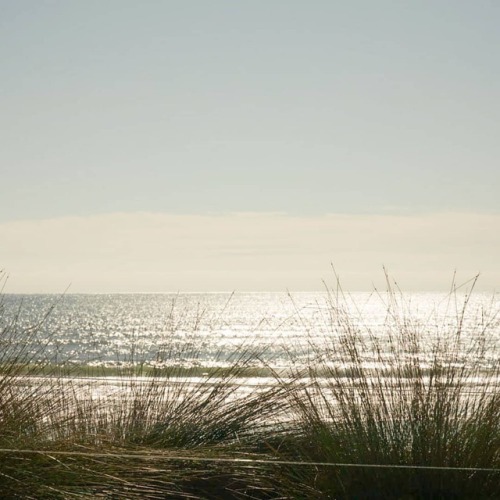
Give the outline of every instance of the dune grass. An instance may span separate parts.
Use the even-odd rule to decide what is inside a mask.
[[[332,324],[332,340],[326,349],[316,353],[317,363],[294,375],[297,380],[308,376],[311,382],[289,393],[298,428],[292,439],[293,454],[297,459],[316,462],[454,468],[500,468],[500,367],[497,344],[489,344],[488,330],[499,327],[494,315],[482,320],[463,342],[467,297],[453,325],[439,325],[431,327],[403,314],[397,291],[390,291],[386,326],[383,339],[367,329],[360,329],[353,323],[337,294],[331,302]],[[500,473],[468,471],[366,468],[349,467],[332,469],[324,467],[319,470],[304,470],[303,482],[315,484],[319,492],[333,498],[495,498],[500,494]]]
[[[467,311],[469,295],[465,295],[451,321],[413,318],[400,292],[388,289],[386,322],[383,336],[355,320],[356,309],[340,289],[330,294],[329,310],[331,330],[322,343],[310,343],[310,365],[295,364],[285,375],[266,366],[265,375],[274,374],[275,383],[250,392],[241,390],[242,379],[254,370],[254,360],[261,354],[249,346],[235,353],[231,367],[212,368],[197,379],[179,360],[197,356],[196,338],[184,347],[190,352],[168,351],[168,341],[159,353],[162,363],[156,368],[115,371],[119,381],[112,395],[96,391],[96,380],[87,385],[67,377],[72,370],[41,362],[41,353],[30,351],[38,326],[20,332],[14,320],[3,322],[0,331],[0,449],[28,450],[24,453],[0,452],[0,490],[5,498],[194,498],[283,499],[288,498],[405,499],[500,498],[500,366],[498,352],[498,324],[493,312],[475,317]],[[400,468],[367,467],[363,465],[404,467]],[[224,461],[198,461],[199,457]],[[45,450],[39,454],[27,453],[31,450]]]

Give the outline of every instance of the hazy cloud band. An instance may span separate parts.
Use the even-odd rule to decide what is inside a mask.
[[[130,292],[256,290],[313,290],[322,288],[322,279],[333,280],[330,263],[335,265],[346,288],[353,290],[371,289],[373,282],[382,283],[382,265],[386,266],[404,289],[433,290],[447,288],[456,268],[464,281],[481,271],[480,288],[489,290],[497,288],[500,281],[500,214],[451,213],[405,216],[381,215],[334,215],[299,217],[268,213],[251,213],[216,215],[180,215],[156,213],[118,213],[97,216],[17,221],[0,224],[0,264],[11,276],[7,292],[61,292],[71,283],[70,292]]]

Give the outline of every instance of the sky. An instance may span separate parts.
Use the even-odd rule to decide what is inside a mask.
[[[382,279],[384,265],[404,289],[432,290],[447,289],[455,271],[465,280],[481,272],[479,287],[495,291],[500,286],[500,196],[498,125],[500,121],[500,3],[492,1],[430,0],[331,1],[129,0],[0,0],[0,266],[10,274],[7,292],[55,292],[113,292],[255,290],[320,290],[332,277],[331,264],[349,289],[369,289]]]

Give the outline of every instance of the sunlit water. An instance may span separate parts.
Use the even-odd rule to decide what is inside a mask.
[[[490,295],[474,294],[469,298],[460,294],[449,295],[433,293],[396,294],[356,293],[345,297],[324,293],[212,293],[208,294],[123,294],[101,295],[3,295],[0,326],[4,329],[4,351],[8,342],[29,342],[29,352],[57,364],[107,367],[136,365],[201,367],[230,366],[242,358],[248,366],[281,368],[305,366],[316,363],[345,363],[344,359],[336,358],[331,349],[347,331],[354,332],[368,343],[375,338],[383,351],[391,334],[405,332],[418,332],[429,352],[420,354],[425,362],[437,340],[460,331],[465,354],[467,344],[481,338],[485,345],[484,368],[492,368],[499,361],[500,331],[496,315],[500,301]],[[381,355],[375,356],[367,346],[363,355],[366,366],[380,364]],[[468,303],[463,315],[462,310],[466,299]],[[387,348],[387,357],[395,355]],[[410,357],[415,354],[409,352],[402,355]]]

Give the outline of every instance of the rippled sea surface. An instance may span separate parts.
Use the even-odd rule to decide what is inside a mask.
[[[155,294],[67,295],[60,297],[53,295],[3,295],[1,299],[0,327],[9,333],[10,342],[31,342],[29,347],[35,355],[41,352],[54,363],[109,366],[178,364],[185,366],[229,366],[242,356],[253,366],[283,367],[311,363],[349,331],[368,341],[375,338],[383,350],[392,335],[418,333],[430,350],[438,338],[459,332],[464,345],[482,337],[486,347],[485,363],[492,365],[499,362],[500,330],[497,317],[500,301],[490,295],[474,294],[470,297],[459,294],[448,295],[433,293],[395,294],[355,293],[347,296],[324,293],[210,293],[206,294]],[[366,363],[372,362],[367,350]]]

